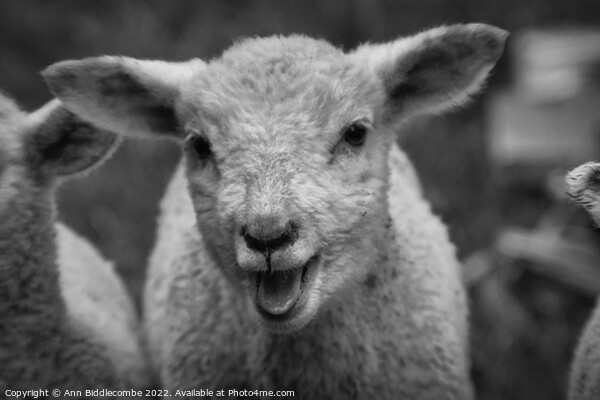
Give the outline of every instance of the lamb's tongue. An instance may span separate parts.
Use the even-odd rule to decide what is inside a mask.
[[[265,311],[274,315],[280,315],[286,313],[295,303],[300,295],[301,285],[301,279],[302,273],[301,269],[294,269],[296,270],[280,271],[272,273],[266,272],[260,273],[259,277],[257,299],[259,306]]]

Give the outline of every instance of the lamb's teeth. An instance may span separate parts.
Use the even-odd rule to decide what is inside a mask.
[[[306,278],[307,272],[310,266],[316,261],[318,256],[316,255],[315,255],[309,259],[302,267],[302,271],[301,282],[304,283],[306,282]]]

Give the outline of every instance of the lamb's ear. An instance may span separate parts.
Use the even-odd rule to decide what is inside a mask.
[[[180,88],[196,73],[204,68],[205,63],[197,59],[181,63],[140,60],[124,57],[115,57],[106,56],[79,60],[64,61],[52,65],[41,73],[55,96],[64,102],[66,107],[81,117],[99,127],[128,136],[147,136],[153,134],[172,136],[176,135],[177,127],[175,112],[175,104],[180,92]]]
[[[76,116],[62,105],[59,100],[54,100],[28,116],[28,126],[23,144],[23,150],[27,161],[35,166],[35,170],[50,176],[64,176],[73,174],[87,169],[98,164],[109,156],[116,147],[119,138],[117,134],[98,129]]]
[[[508,33],[499,28],[483,24],[468,24],[441,27],[429,30],[411,37],[399,39],[393,42],[377,45],[366,45],[359,48],[351,55],[359,62],[366,63],[383,84],[386,93],[384,116],[385,120],[392,121],[416,114],[437,113],[464,103],[481,88],[492,68],[501,56]]]
[[[567,194],[579,205],[583,207],[590,215],[599,227],[600,225],[600,163],[590,162],[575,168],[568,173],[566,177]]]

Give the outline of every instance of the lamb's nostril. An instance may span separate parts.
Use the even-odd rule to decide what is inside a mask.
[[[290,221],[284,224],[266,224],[259,222],[242,227],[241,233],[248,247],[253,250],[264,253],[271,252],[291,245],[296,239],[298,235],[297,225]]]

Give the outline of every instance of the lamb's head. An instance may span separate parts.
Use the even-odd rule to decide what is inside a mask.
[[[181,63],[135,60],[118,56],[61,62],[50,67],[43,73],[52,91],[74,112],[100,126],[124,135],[167,136],[183,141],[190,192],[200,230],[226,276],[247,289],[247,299],[255,304],[257,312],[273,331],[290,331],[304,326],[338,292],[365,278],[388,216],[387,207],[388,172],[387,155],[394,140],[393,126],[414,114],[438,112],[464,102],[477,91],[502,52],[506,33],[498,28],[475,24],[442,27],[384,45],[365,45],[348,54],[324,42],[299,36],[244,40],[210,63],[197,60]]]
[[[107,156],[117,143],[118,135],[97,130],[88,123],[81,120],[68,110],[57,100],[53,100],[35,112],[29,113],[20,110],[14,102],[0,94],[0,217],[2,226],[14,210],[11,206],[17,204],[23,209],[26,201],[45,201],[51,194],[51,189],[56,178],[68,176],[87,169],[96,164]]]
[[[588,162],[573,169],[567,174],[566,179],[567,193],[574,201],[574,202],[582,207],[587,211],[597,224],[600,224],[600,163],[594,162]]]

